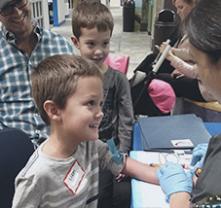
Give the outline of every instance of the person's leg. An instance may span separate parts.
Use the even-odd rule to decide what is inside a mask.
[[[109,170],[105,169],[101,169],[100,167],[99,176],[99,195],[98,204],[98,208],[113,208],[112,204],[113,198],[113,178],[114,178],[112,173]]]
[[[118,182],[114,179],[113,184],[113,208],[130,208],[131,200],[131,181],[129,177],[128,177],[123,180],[124,181]]]
[[[168,82],[172,87],[177,97],[181,97],[186,98],[197,101],[205,102],[204,98],[202,96],[199,88],[198,81],[197,79],[192,79],[184,76],[179,78],[172,78],[170,74],[163,73],[161,74],[157,74],[155,78]]]
[[[151,71],[152,69],[152,64],[156,57],[156,55],[151,53],[152,54],[148,54],[137,67],[134,71],[134,72],[139,71],[141,71],[147,73]]]

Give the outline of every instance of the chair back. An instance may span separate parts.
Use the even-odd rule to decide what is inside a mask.
[[[128,70],[129,62],[129,56],[125,55],[119,55],[109,54],[105,60],[104,63],[105,63],[112,68],[116,70],[118,70],[123,73],[126,74]]]
[[[0,132],[0,207],[3,208],[8,208],[12,206],[12,202],[14,193],[14,182],[15,178],[22,168],[23,168],[34,151],[34,147],[32,143],[27,134],[26,134],[22,131],[17,129],[7,128],[1,131]]]

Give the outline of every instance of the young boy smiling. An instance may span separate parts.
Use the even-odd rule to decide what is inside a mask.
[[[72,23],[73,35],[72,40],[75,46],[79,49],[81,56],[91,60],[99,66],[104,76],[104,83],[103,87],[104,91],[104,102],[102,110],[104,114],[99,130],[99,139],[106,142],[113,137],[120,151],[126,153],[130,150],[131,144],[132,128],[134,119],[133,114],[133,108],[130,90],[129,83],[125,75],[113,69],[105,64],[104,62],[109,53],[110,41],[114,25],[111,13],[107,7],[98,2],[84,1],[78,5],[76,9],[73,12]],[[130,180],[127,178],[119,183],[116,180],[111,172],[102,168],[100,174],[100,192],[99,207],[112,208],[125,208],[130,207]],[[118,178],[122,176],[121,174]]]
[[[15,184],[16,188],[12,208],[28,208],[32,207],[51,208],[96,208],[98,195],[98,180],[99,164],[109,169],[115,175],[123,173],[147,182],[157,183],[156,174],[156,170],[148,165],[140,163],[130,158],[116,150],[112,144],[108,145],[98,139],[99,130],[99,126],[103,116],[101,109],[103,101],[103,94],[102,75],[99,68],[95,64],[84,59],[73,55],[58,55],[47,58],[39,64],[32,74],[32,93],[40,114],[43,119],[50,127],[50,134],[47,140],[41,144],[32,156],[25,167],[17,176]]]

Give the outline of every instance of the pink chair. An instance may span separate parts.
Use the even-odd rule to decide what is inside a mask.
[[[153,79],[149,84],[147,87],[148,92],[150,97],[155,105],[162,113],[167,114],[171,113],[175,105],[176,101],[176,96],[174,91],[172,87],[167,82],[157,79]]]
[[[126,74],[128,70],[129,62],[129,56],[125,55],[119,55],[113,54],[109,54],[104,62],[105,63],[112,68],[116,70],[118,70],[123,73]]]

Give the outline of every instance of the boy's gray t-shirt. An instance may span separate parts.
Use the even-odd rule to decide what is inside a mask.
[[[104,80],[103,84],[104,92],[104,102],[102,110],[104,114],[99,130],[99,139],[106,142],[108,140],[112,138],[117,139],[119,144],[119,150],[123,152],[127,152],[130,150],[131,146],[132,129],[134,120],[133,107],[130,88],[128,80],[126,76],[122,73],[109,67],[107,71],[104,75]]]
[[[70,157],[66,159],[58,159],[52,158],[42,153],[42,148],[44,143],[36,150],[29,160],[25,167],[18,175],[15,182],[16,192],[13,201],[13,208],[56,208],[97,208],[98,188],[98,180],[99,162],[101,162],[103,166],[106,166],[117,176],[123,168],[124,164],[123,160],[120,164],[114,162],[106,144],[98,140],[96,141],[82,142],[78,147],[75,153]]]

